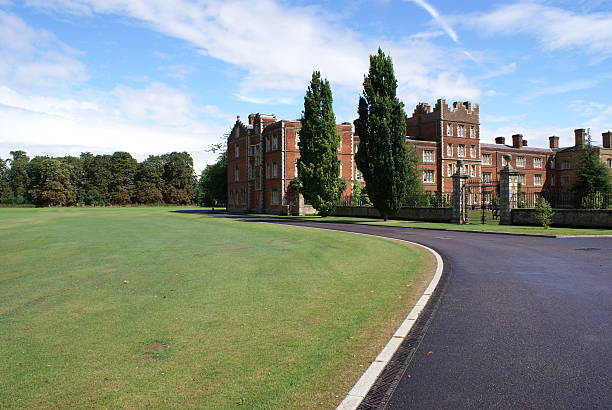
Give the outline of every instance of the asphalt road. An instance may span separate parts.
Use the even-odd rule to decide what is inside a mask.
[[[390,397],[382,403],[389,409],[579,409],[612,409],[612,238],[552,238],[426,230],[394,227],[290,221],[276,218],[249,218],[250,221],[273,222],[363,233],[408,240],[429,246],[439,252],[445,261],[446,281],[427,326],[420,331],[418,346],[388,391]]]

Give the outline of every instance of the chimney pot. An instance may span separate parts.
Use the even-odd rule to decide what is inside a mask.
[[[603,143],[602,144],[604,148],[612,148],[612,134],[609,130],[608,132],[602,133],[603,141],[602,140]]]
[[[586,139],[586,130],[584,129],[575,129],[575,146],[580,147],[585,145]]]
[[[528,146],[528,142],[527,140],[523,140],[522,142],[522,146]]]
[[[550,136],[549,139],[549,147],[552,149],[559,148],[559,137],[557,136]]]
[[[496,137],[495,139],[495,143],[498,144],[503,144],[501,145],[505,144],[505,137]]]
[[[524,145],[523,144],[522,142],[523,140],[523,135],[521,134],[516,134],[512,136],[513,140],[513,147],[515,148],[519,148]]]

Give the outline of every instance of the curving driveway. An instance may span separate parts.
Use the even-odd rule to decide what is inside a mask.
[[[408,350],[396,353],[395,375],[377,383],[362,404],[362,408],[382,407],[392,409],[526,408],[535,409],[612,408],[612,238],[553,238],[426,230],[394,227],[296,221],[287,219],[244,217],[249,221],[280,223],[370,234],[413,241],[434,248],[444,257],[446,278],[421,324],[417,326]]]

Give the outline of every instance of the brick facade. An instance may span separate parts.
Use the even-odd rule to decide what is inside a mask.
[[[582,129],[575,130],[575,144],[571,147],[560,148],[556,136],[549,137],[549,148],[530,147],[522,135],[516,134],[509,138],[498,137],[495,144],[480,143],[480,129],[479,106],[468,102],[454,102],[451,107],[441,98],[433,108],[427,103],[418,104],[406,122],[406,142],[416,149],[420,162],[424,188],[433,192],[452,192],[452,175],[456,170],[457,159],[463,161],[466,173],[471,179],[494,184],[499,178],[499,172],[505,165],[504,158],[509,155],[511,166],[521,174],[520,180],[524,194],[547,189],[553,191],[568,191],[575,181],[576,168],[580,161],[586,141],[586,132]],[[287,212],[289,201],[288,189],[290,181],[297,176],[296,162],[299,157],[298,141],[301,122],[278,120],[273,115],[251,114],[247,125],[238,118],[228,138],[228,210],[260,212],[279,214]],[[363,180],[353,158],[359,144],[359,137],[353,134],[353,126],[349,123],[336,125],[342,140],[338,156],[341,166],[341,177],[348,183],[344,195],[350,195],[353,180]],[[612,169],[612,134],[608,132],[603,134],[599,157]]]

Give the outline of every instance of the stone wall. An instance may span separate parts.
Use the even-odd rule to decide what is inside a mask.
[[[396,215],[391,218],[398,219],[418,221],[443,222],[451,222],[452,208],[401,208]],[[337,207],[333,215],[335,216],[380,218],[381,217],[378,211],[372,207]]]
[[[583,228],[607,228],[612,229],[612,210],[591,210],[569,209],[555,209],[552,224],[553,226]],[[541,225],[537,219],[535,209],[527,208],[518,208],[511,211],[513,225]]]

